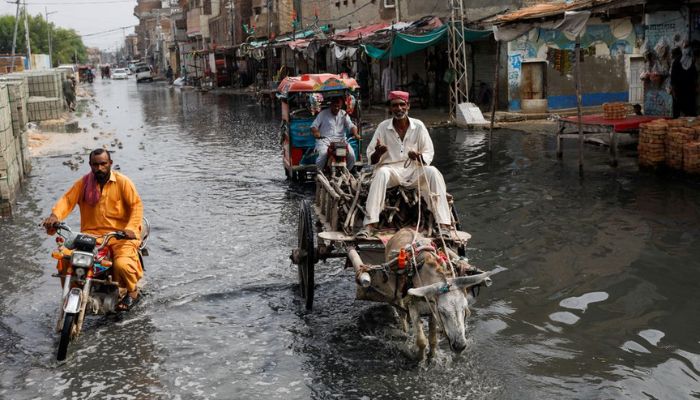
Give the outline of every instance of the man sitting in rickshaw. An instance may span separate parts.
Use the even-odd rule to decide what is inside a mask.
[[[318,114],[311,126],[311,130],[313,135],[316,139],[315,149],[318,154],[316,162],[317,168],[319,172],[324,170],[327,160],[327,154],[331,141],[340,139],[345,140],[345,134],[348,129],[355,139],[360,140],[360,136],[357,128],[346,111],[342,109],[343,98],[340,94],[330,99],[330,107],[323,110]],[[347,168],[352,171],[356,158],[352,146],[347,146],[348,150],[347,159]]]

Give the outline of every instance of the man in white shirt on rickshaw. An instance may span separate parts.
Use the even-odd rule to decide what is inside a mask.
[[[371,164],[376,165],[367,200],[364,227],[356,234],[356,238],[368,238],[375,233],[380,214],[384,207],[386,190],[399,185],[410,188],[420,188],[421,196],[427,204],[439,226],[439,234],[446,239],[450,238],[451,215],[446,195],[446,187],[443,176],[436,168],[430,165],[434,155],[433,143],[425,126],[420,120],[408,117],[409,103],[409,93],[401,91],[393,91],[388,95],[390,111],[394,117],[379,124],[367,149],[367,154]]]
[[[318,114],[311,126],[311,131],[316,140],[315,149],[318,155],[316,163],[319,173],[323,170],[326,164],[328,148],[332,140],[342,139],[346,140],[346,131],[350,131],[355,138],[359,141],[360,137],[357,128],[346,111],[342,109],[343,97],[338,96],[330,98],[330,107],[323,110]],[[348,152],[347,157],[347,168],[352,171],[355,161],[355,155],[352,146],[347,145]]]

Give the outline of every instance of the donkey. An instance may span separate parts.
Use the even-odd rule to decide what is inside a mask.
[[[466,317],[470,316],[469,303],[473,298],[466,289],[472,286],[490,282],[490,272],[452,278],[442,265],[442,261],[430,244],[430,240],[408,228],[404,228],[397,232],[388,242],[385,249],[385,265],[391,262],[401,249],[413,244],[417,250],[415,255],[416,265],[410,278],[406,273],[399,274],[397,269],[393,268],[384,272],[376,270],[371,271],[371,287],[378,292],[399,311],[403,311],[402,324],[405,331],[408,327],[405,318],[408,313],[415,333],[419,359],[425,359],[426,348],[429,343],[429,357],[434,357],[438,346],[438,324],[440,324],[452,350],[458,354],[468,346],[465,334]],[[429,338],[426,339],[421,318],[424,314],[429,316]],[[414,255],[410,255],[411,261]]]

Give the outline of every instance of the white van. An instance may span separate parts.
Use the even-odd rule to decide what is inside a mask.
[[[138,66],[137,66],[134,72],[136,78],[136,82],[149,81],[153,81],[152,75],[150,67],[149,67],[145,65],[140,65]]]
[[[62,64],[55,68],[61,70],[65,70],[67,73],[67,77],[75,77],[77,82],[79,79],[78,68],[76,65],[70,64]]]

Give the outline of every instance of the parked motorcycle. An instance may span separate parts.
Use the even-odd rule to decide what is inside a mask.
[[[62,305],[59,310],[57,329],[60,334],[60,338],[57,353],[57,361],[65,360],[69,343],[80,335],[86,313],[101,315],[114,313],[120,298],[119,284],[112,279],[112,262],[108,244],[112,239],[121,240],[126,239],[126,234],[121,231],[110,232],[100,237],[72,231],[70,227],[64,223],[57,223],[55,227],[58,235],[56,239],[57,249],[52,253],[52,257],[58,260],[65,260],[67,265],[62,274],[53,274],[62,279]],[[148,255],[146,245],[150,228],[148,221],[144,218],[142,237],[138,252],[143,267],[143,256]]]

